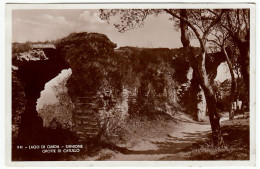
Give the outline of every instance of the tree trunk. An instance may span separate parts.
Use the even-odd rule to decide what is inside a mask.
[[[206,112],[207,107],[204,93],[201,88],[199,84],[198,77],[196,75],[195,71],[192,72],[191,87],[190,91],[191,93],[191,98],[189,103],[190,107],[192,113],[191,113],[194,119],[195,120],[201,122],[205,120]]]
[[[205,65],[205,59],[206,53],[204,52],[202,53],[201,54],[201,60],[198,65],[198,72],[200,76],[202,83],[201,81],[201,86],[204,92],[206,100],[208,107],[209,118],[210,120],[213,136],[213,141],[214,145],[222,146],[223,144],[223,138],[220,125],[220,116],[217,110],[217,102],[212,86],[209,82],[209,79],[206,72]]]
[[[206,99],[203,91],[200,87],[200,91],[197,96],[198,96],[199,100],[199,103],[197,105],[198,110],[197,117],[197,121],[201,122],[205,120],[205,119],[207,108]]]
[[[250,58],[249,46],[249,42],[245,41],[247,42],[238,41],[237,44],[240,54],[240,58],[241,72],[242,75],[247,89],[248,95],[248,99],[249,97],[249,89],[250,87],[249,88],[250,83],[249,85],[250,77],[250,68],[249,64]]]
[[[190,109],[191,113],[194,119],[198,121],[198,102],[199,104],[198,95],[199,91],[200,93],[200,88],[199,84],[198,79],[196,76],[196,74],[194,70],[192,73],[192,78],[190,82],[191,84],[190,83],[191,90],[190,88],[191,95],[190,102],[189,100],[190,106],[191,111]]]
[[[202,51],[200,55],[199,55],[196,60],[196,56],[190,44],[190,38],[188,32],[188,26],[184,21],[180,20],[181,38],[181,39],[183,46],[186,50],[186,54],[189,58],[191,65],[191,66],[195,72],[197,77],[198,77],[198,81],[204,92],[208,108],[209,117],[211,125],[213,137],[213,141],[214,145],[218,146],[222,146],[223,144],[223,137],[221,132],[220,121],[219,123],[220,117],[217,111],[216,103],[216,99],[213,90],[212,86],[209,82],[209,80],[208,76],[206,72],[205,63],[205,55],[206,57],[205,49],[202,48]],[[181,9],[180,12],[180,16],[186,19],[187,19],[187,13],[185,9]]]
[[[223,45],[222,49],[224,53],[225,57],[226,58],[229,69],[231,76],[231,91],[229,101],[230,102],[229,105],[229,118],[230,120],[234,119],[234,112],[233,103],[235,99],[236,84],[236,80],[234,75],[233,66],[226,51],[224,46]]]

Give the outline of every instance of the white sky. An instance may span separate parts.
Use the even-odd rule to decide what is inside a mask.
[[[84,31],[89,32],[96,32],[106,34],[112,42],[116,43],[118,47],[124,46],[145,47],[154,48],[158,47],[177,48],[182,47],[180,39],[180,33],[174,29],[172,21],[169,21],[169,16],[165,14],[157,16],[150,16],[147,18],[143,27],[136,29],[130,30],[124,33],[119,33],[117,29],[112,24],[108,24],[99,18],[98,10],[73,9],[45,10],[13,10],[12,20],[13,25],[12,30],[12,41],[15,42],[38,41],[55,40],[66,36],[73,32],[80,32]],[[40,108],[43,104],[56,102],[56,99],[52,91],[52,86],[61,78],[69,74],[69,70],[64,70],[60,75],[45,85],[45,90],[41,92],[41,97],[38,101],[37,109]],[[223,81],[230,76],[227,70],[226,64],[222,64],[218,69],[218,74],[216,80]],[[191,45],[197,46],[197,41],[193,40]],[[114,21],[117,22],[116,18]]]
[[[173,23],[168,20],[170,16],[166,14],[157,16],[150,16],[146,19],[146,23],[144,27],[128,31],[124,33],[119,33],[117,29],[114,28],[113,24],[108,24],[99,18],[98,10],[84,10],[74,9],[52,10],[13,10],[13,36],[12,38],[13,42],[40,41],[53,40],[67,36],[70,32],[80,32],[84,31],[89,32],[96,32],[106,34],[110,39],[110,40],[118,45],[118,47],[123,46],[153,47],[159,47],[178,48],[182,46],[180,39],[180,32],[175,31],[173,27]]]
[[[41,96],[37,101],[37,105],[36,109],[39,110],[45,104],[50,104],[54,103],[58,101],[56,98],[55,94],[53,90],[53,86],[57,85],[60,82],[66,77],[70,76],[72,72],[71,69],[65,69],[61,71],[61,73],[47,83],[45,85],[45,89],[41,92]]]

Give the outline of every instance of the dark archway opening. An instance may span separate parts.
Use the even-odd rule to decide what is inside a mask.
[[[17,101],[24,102],[23,106],[24,110],[19,116],[20,120],[18,124],[18,134],[16,138],[12,140],[13,146],[17,146],[21,145],[25,147],[31,145],[39,145],[43,142],[44,134],[43,121],[36,110],[37,100],[40,96],[41,91],[44,90],[45,84],[49,81],[55,77],[64,69],[69,68],[68,64],[66,63],[64,59],[56,49],[52,48],[36,49],[34,53],[44,52],[45,58],[32,58],[21,59],[13,58],[12,63],[16,68],[13,72],[12,76],[18,79],[22,94],[24,95]],[[27,151],[23,151],[15,152],[17,147],[12,147],[13,153],[12,158],[18,161],[17,157],[25,157],[29,159],[34,159],[36,154],[34,153],[27,153]],[[13,92],[13,99],[12,108],[16,107],[15,97]],[[13,117],[14,115],[14,109],[13,111]],[[14,82],[13,85],[14,88]]]

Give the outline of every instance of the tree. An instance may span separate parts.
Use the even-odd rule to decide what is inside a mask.
[[[223,139],[221,132],[220,123],[219,124],[220,117],[217,111],[216,100],[213,89],[212,84],[210,84],[209,78],[205,66],[205,62],[207,47],[206,45],[208,36],[216,24],[220,22],[225,10],[211,10],[207,9],[199,10],[190,10],[182,9],[178,10],[170,9],[118,9],[106,10],[100,9],[101,14],[100,15],[101,19],[106,20],[110,23],[110,17],[118,14],[120,15],[121,23],[119,24],[115,24],[115,26],[120,32],[124,32],[130,29],[142,26],[147,16],[153,14],[157,15],[163,13],[169,14],[172,20],[177,20],[176,25],[180,26],[181,32],[181,41],[183,46],[186,50],[186,55],[189,59],[192,67],[198,79],[198,81],[205,94],[212,131],[213,135],[213,141],[215,145],[222,145]],[[200,53],[197,57],[193,49],[191,45],[190,45],[191,33],[198,39],[200,46]]]
[[[227,48],[229,49],[233,47],[234,48],[232,41],[230,41],[230,37],[227,31],[223,30],[223,28],[221,27],[216,28],[211,34],[213,35],[214,39],[208,40],[211,42],[219,49],[216,50],[221,50],[223,53],[226,59],[226,60],[229,70],[231,77],[231,90],[229,98],[229,119],[234,119],[234,110],[233,103],[235,100],[237,96],[236,95],[237,81],[236,81],[234,69],[235,69],[231,59],[232,59],[230,55],[228,53],[226,49]],[[230,51],[229,53],[231,53]]]
[[[249,95],[249,77],[250,70],[249,66],[250,54],[250,10],[248,9],[232,9],[234,10],[229,10],[224,14],[222,19],[221,22],[221,26],[227,31],[233,42],[237,47],[240,54],[238,61],[241,67],[241,73],[242,75]]]
[[[232,102],[237,101],[238,103],[240,93],[242,85],[238,81],[240,78],[240,74],[241,74],[247,90],[247,91],[243,94],[247,96],[244,98],[249,98],[249,42],[250,28],[249,9],[236,9],[232,10],[227,10],[223,16],[221,21],[217,27],[212,34],[215,38],[215,40],[211,40],[224,54],[226,58],[230,72],[231,76],[231,92],[229,102],[230,102],[230,106],[229,110],[230,114],[230,119],[233,119],[234,114],[234,110],[232,110]],[[248,104],[248,99],[243,99],[243,103],[247,102]],[[237,78],[234,77],[236,73]]]

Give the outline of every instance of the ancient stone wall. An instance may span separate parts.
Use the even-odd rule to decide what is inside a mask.
[[[57,44],[57,50],[59,50],[72,69],[72,74],[67,82],[68,93],[74,105],[73,119],[74,119],[75,126],[74,130],[75,130],[79,137],[80,141],[84,142],[88,142],[98,137],[102,129],[101,123],[99,121],[99,110],[104,108],[103,101],[102,103],[100,96],[100,92],[104,92],[106,88],[110,88],[111,86],[109,81],[112,76],[107,76],[111,71],[111,59],[113,56],[114,48],[117,46],[113,43],[104,35],[96,33],[89,33],[83,32],[81,33],[74,33],[60,40]]]
[[[19,125],[19,142],[23,142],[28,144],[31,143],[35,143],[40,138],[37,138],[39,132],[43,126],[42,120],[38,115],[36,108],[37,100],[40,96],[41,91],[43,90],[46,83],[55,77],[64,69],[68,68],[68,66],[63,58],[59,55],[55,49],[45,49],[40,53],[44,52],[44,56],[47,58],[36,58],[32,56],[30,51],[28,52],[30,57],[26,57],[26,59],[21,59],[18,54],[13,59],[13,64],[16,68],[15,75],[20,82],[22,88],[23,88],[24,95],[25,108],[24,112],[20,115],[21,121]],[[13,100],[17,98],[13,98]]]
[[[97,136],[100,130],[100,122],[98,117],[98,113],[101,108],[100,107],[98,103],[100,99],[94,92],[84,92],[84,95],[76,97],[76,98],[74,102],[75,107],[74,110],[73,115],[75,126],[74,130],[75,130],[79,137],[79,141],[85,141],[93,138]]]
[[[46,83],[60,73],[62,69],[71,68],[73,73],[68,80],[66,86],[68,89],[68,93],[74,105],[74,110],[73,117],[75,124],[75,129],[82,142],[96,138],[102,131],[102,122],[99,121],[100,111],[106,107],[106,111],[117,104],[112,100],[116,93],[122,93],[123,88],[122,81],[127,81],[123,84],[131,88],[137,88],[135,78],[139,76],[145,63],[148,69],[156,74],[152,76],[151,72],[147,72],[142,77],[148,81],[144,85],[150,85],[148,92],[153,90],[154,98],[156,101],[154,105],[158,108],[158,104],[165,103],[156,99],[158,93],[169,96],[165,90],[166,84],[171,87],[170,93],[177,92],[174,85],[174,80],[179,81],[179,84],[185,83],[188,79],[182,75],[187,73],[189,66],[186,59],[182,57],[183,53],[182,50],[156,49],[137,49],[133,48],[129,49],[130,55],[126,55],[123,49],[116,54],[114,50],[116,45],[110,41],[106,35],[82,32],[83,33],[74,33],[58,41],[56,45],[56,49],[43,49],[44,56],[41,51],[38,58],[38,53],[34,56],[35,52],[31,52],[27,57],[13,58],[13,63],[17,68],[16,72],[24,90],[26,103],[24,112],[21,116],[21,122],[20,129],[24,140],[28,143],[32,142],[42,126],[42,121],[36,110],[36,103]],[[217,67],[222,61],[220,57],[216,58],[214,55],[213,60],[206,61],[206,65],[214,61],[214,66],[207,66],[207,73],[213,72],[211,77],[215,77]],[[135,103],[139,101],[139,105],[144,104],[135,96],[141,93],[128,93],[128,109],[131,109]],[[137,72],[128,74],[128,78],[124,77],[129,69]],[[165,59],[165,65],[160,65],[161,59]],[[167,83],[163,77],[167,74],[169,74]],[[148,96],[147,90],[141,97]],[[120,65],[125,60],[125,68]],[[176,97],[172,95],[171,99],[176,101]],[[109,95],[105,94],[107,90],[111,93]],[[178,59],[173,54],[179,55]],[[153,83],[149,81],[153,78]],[[136,81],[145,81],[141,79]],[[154,59],[150,62],[151,57]],[[139,60],[141,56],[143,60]],[[134,103],[131,106],[130,102]],[[147,103],[149,103],[150,96]],[[173,61],[173,58],[177,60]]]

